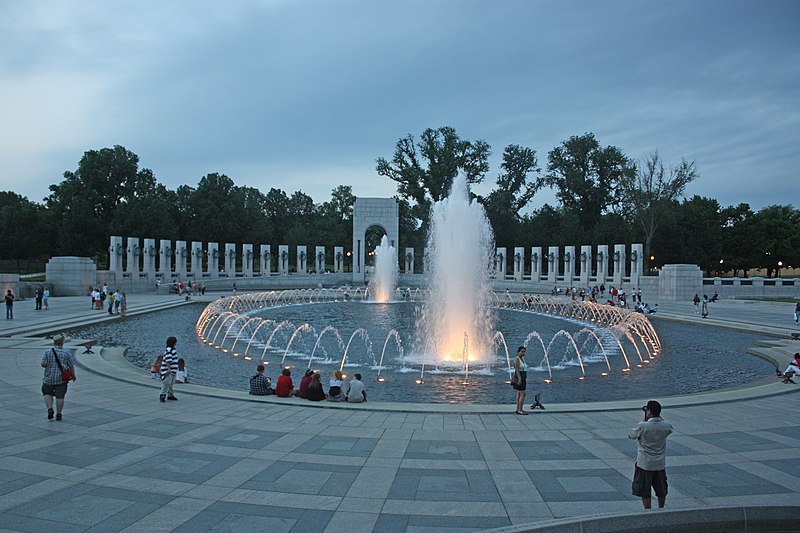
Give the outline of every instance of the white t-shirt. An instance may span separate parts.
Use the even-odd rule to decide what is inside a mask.
[[[360,403],[365,400],[364,396],[365,386],[360,380],[354,379],[349,382],[349,389],[347,393],[347,401],[350,403]]]

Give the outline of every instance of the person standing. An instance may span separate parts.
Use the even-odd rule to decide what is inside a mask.
[[[121,294],[117,288],[114,293],[113,295],[114,299],[114,313],[119,315],[120,311],[121,299]]]
[[[667,477],[665,469],[666,461],[666,439],[673,431],[673,426],[661,418],[661,403],[651,399],[642,409],[644,413],[644,421],[637,424],[628,434],[629,439],[637,440],[637,456],[632,487],[632,494],[641,498],[645,509],[651,509],[651,487],[656,494],[659,508],[664,508],[668,489]]]
[[[42,310],[43,294],[43,288],[40,286],[36,288],[35,293],[35,310]]]
[[[76,381],[74,372],[75,364],[72,354],[63,348],[64,338],[63,334],[56,334],[53,339],[54,347],[44,352],[41,363],[44,370],[43,383],[41,388],[47,410],[47,418],[51,421],[55,417],[56,421],[61,421],[68,383],[63,378],[63,370],[72,370],[71,380]],[[53,410],[53,401],[54,397],[56,401],[56,411]]]
[[[50,293],[49,288],[45,287],[43,293],[43,305],[45,310],[49,310],[49,301]]]
[[[800,324],[800,303],[799,301],[796,305],[794,313],[794,317],[796,324]]]
[[[517,352],[514,362],[514,378],[513,387],[516,391],[516,408],[515,413],[519,415],[526,415],[529,413],[524,410],[524,405],[526,396],[527,374],[527,365],[524,360],[526,349],[524,346],[519,346]]]
[[[124,290],[121,294],[121,300],[120,309],[122,318],[126,318],[127,308],[127,302],[128,304],[126,292],[125,294]]]
[[[13,307],[15,298],[13,294],[11,289],[8,289],[6,294],[4,298],[6,306],[7,315],[7,319],[13,319]]]
[[[707,318],[709,314],[708,309],[708,299],[706,295],[705,294],[702,301],[701,310],[701,316],[703,319]]]
[[[109,293],[111,294],[108,294],[106,300],[108,304],[108,308],[107,309],[109,314],[113,314],[114,305],[115,301],[115,297],[113,293]]]
[[[696,315],[699,316],[700,312],[700,299],[699,294],[696,293],[692,301],[693,301],[694,306]]]
[[[178,360],[176,348],[177,339],[173,336],[169,336],[166,342],[166,346],[160,369],[160,376],[162,380],[162,386],[160,396],[160,402],[164,402],[167,400],[178,400],[174,395],[173,387],[178,369]]]

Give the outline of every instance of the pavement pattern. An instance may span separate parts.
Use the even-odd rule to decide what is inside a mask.
[[[0,531],[62,532],[141,531],[403,532],[470,531],[589,515],[645,512],[630,492],[636,446],[625,435],[641,418],[641,411],[626,404],[604,411],[537,412],[527,416],[514,415],[511,393],[507,412],[459,413],[457,407],[443,405],[440,412],[412,412],[398,403],[393,410],[370,410],[370,406],[318,408],[296,399],[270,403],[247,401],[239,395],[201,394],[177,384],[178,401],[161,404],[153,384],[122,379],[103,369],[102,355],[81,355],[76,382],[69,386],[63,422],[47,421],[41,394],[41,355],[50,345],[43,335],[76,323],[116,319],[124,329],[124,320],[86,309],[87,298],[51,298],[49,311],[34,311],[32,301],[16,303],[14,320],[0,324]],[[668,443],[669,509],[688,509],[732,505],[796,505],[800,500],[800,439],[798,386],[784,385],[768,395],[749,398],[747,389],[739,390],[730,402],[703,404],[701,399],[673,408],[665,398],[663,417],[676,428]],[[751,328],[779,328],[796,332],[788,304],[721,302],[714,305],[711,320]],[[182,304],[175,296],[131,295],[129,314]],[[681,320],[694,320],[689,302],[659,307]]]

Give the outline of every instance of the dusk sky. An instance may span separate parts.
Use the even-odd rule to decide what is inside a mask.
[[[39,203],[68,170],[75,170],[84,151],[121,144],[135,153],[166,187],[194,186],[205,173],[225,173],[238,185],[306,192],[319,204],[340,184],[351,185],[356,196],[393,196],[397,185],[374,171],[377,157],[391,158],[398,138],[449,125],[465,140],[483,139],[492,146],[491,171],[476,192],[484,194],[493,187],[504,146],[514,143],[537,150],[540,166],[546,167],[547,152],[571,136],[593,131],[602,145],[615,145],[638,161],[657,149],[665,161],[695,160],[700,177],[686,192],[717,198],[723,206],[747,202],[756,209],[775,203],[800,205],[800,1],[508,1],[373,1],[84,1],[0,0],[0,120],[4,133],[0,149],[0,190],[12,190]],[[536,195],[532,206],[555,202],[552,191]]]

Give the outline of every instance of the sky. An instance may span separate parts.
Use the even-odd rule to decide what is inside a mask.
[[[800,204],[800,1],[702,1],[410,0],[399,2],[372,0],[100,1],[0,0],[0,124],[4,132],[0,150],[0,190],[11,190],[39,203],[67,171],[75,171],[84,151],[121,145],[140,156],[140,167],[153,169],[158,181],[173,189],[185,184],[193,186],[207,173],[226,173],[237,185],[305,192],[321,204],[338,185],[350,185],[357,197],[395,196],[397,184],[374,172],[377,157],[391,159],[397,140],[410,134],[417,138],[427,128],[454,127],[462,139],[487,141],[492,147],[489,174],[474,192],[488,194],[497,177],[504,147],[512,143],[534,149],[544,169],[548,152],[571,136],[592,132],[602,145],[613,145],[638,162],[657,150],[667,164],[695,160],[699,177],[685,192],[717,198],[723,206],[747,202],[755,209],[774,204]],[[538,192],[531,207],[556,202],[552,190]]]

